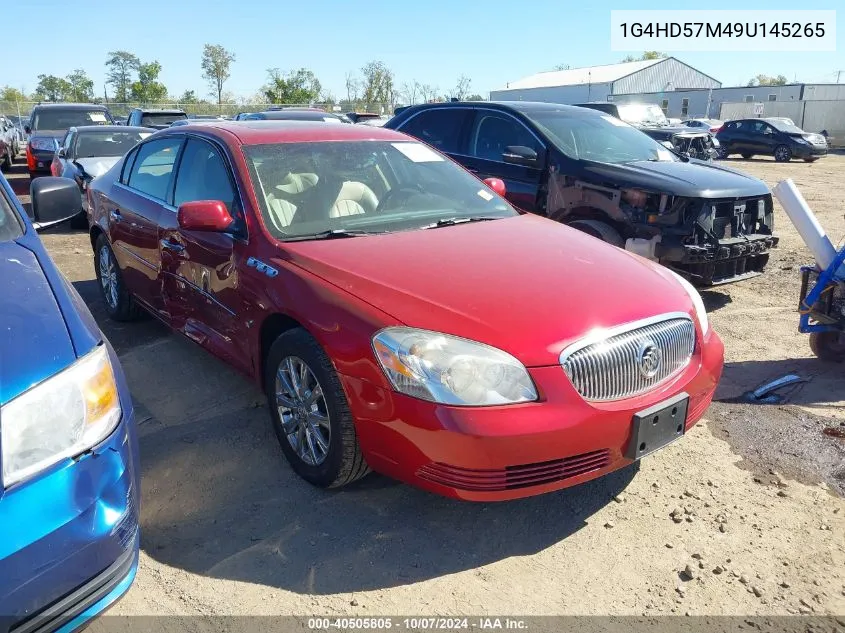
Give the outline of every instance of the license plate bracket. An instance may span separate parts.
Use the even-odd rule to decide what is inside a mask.
[[[684,392],[674,397],[635,414],[632,419],[632,430],[630,442],[626,454],[627,458],[636,460],[655,451],[660,449],[684,435],[689,401],[689,396]]]

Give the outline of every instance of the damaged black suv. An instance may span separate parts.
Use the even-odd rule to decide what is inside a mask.
[[[778,239],[773,236],[773,208],[771,192],[761,180],[717,164],[696,160],[669,148],[619,119],[594,110],[554,104],[521,102],[453,102],[412,106],[395,115],[385,126],[418,138],[452,157],[480,178],[498,178],[505,182],[507,198],[518,208],[555,219],[615,245],[656,260],[703,287],[731,282],[761,274]]]

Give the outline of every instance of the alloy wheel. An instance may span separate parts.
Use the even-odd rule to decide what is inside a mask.
[[[295,356],[286,356],[280,363],[276,372],[275,391],[276,401],[283,431],[289,443],[301,460],[307,464],[317,466],[325,461],[329,451],[331,438],[331,428],[326,400],[322,387],[313,372],[303,360]]]
[[[118,302],[118,287],[117,270],[108,247],[104,246],[100,249],[99,256],[99,264],[100,282],[102,287],[103,295],[110,308],[116,309]]]

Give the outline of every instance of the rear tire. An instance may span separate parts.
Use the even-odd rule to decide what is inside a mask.
[[[7,148],[7,151],[2,163],[0,163],[0,169],[4,172],[8,172],[11,168],[13,163],[12,162],[11,148]]]
[[[577,220],[567,224],[571,227],[593,236],[607,243],[611,244],[620,248],[624,248],[624,240],[618,231],[607,223],[595,220]]]
[[[723,160],[727,159],[729,157],[730,153],[729,149],[725,146],[721,146],[718,151],[718,157]]]
[[[742,158],[746,160],[752,159],[754,155],[749,153],[744,153],[743,155],[742,153]]]
[[[776,162],[789,162],[792,158],[792,152],[790,148],[786,145],[781,144],[776,147],[773,154]]]
[[[107,313],[112,320],[120,322],[137,320],[141,314],[141,310],[134,301],[125,286],[120,269],[112,250],[105,236],[101,234],[96,241],[94,266],[98,283]]]
[[[353,418],[341,383],[329,357],[316,340],[301,327],[282,333],[271,346],[265,366],[265,387],[274,429],[286,458],[295,472],[301,477],[313,485],[324,488],[343,487],[363,477],[370,472],[359,445]]]
[[[813,332],[810,336],[810,347],[812,351],[820,360],[840,363],[845,361],[845,333],[833,331],[829,332]]]

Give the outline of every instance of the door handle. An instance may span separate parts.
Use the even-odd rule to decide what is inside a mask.
[[[122,216],[119,210],[117,209],[113,209],[110,213],[110,218],[116,223],[118,223],[122,221]]]
[[[161,239],[160,244],[163,249],[172,251],[176,253],[180,253],[184,251],[185,247],[179,243],[173,242],[167,239]]]

